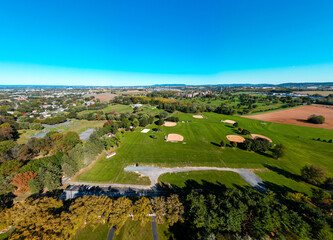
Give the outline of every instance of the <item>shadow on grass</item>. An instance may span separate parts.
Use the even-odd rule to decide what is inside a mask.
[[[297,175],[283,169],[279,168],[278,167],[265,164],[264,163],[264,167],[268,168],[270,170],[286,177],[287,178],[289,178],[298,182],[302,181],[302,180],[301,176]]]
[[[213,145],[219,147],[221,147],[221,145],[217,143],[213,142],[209,142]]]

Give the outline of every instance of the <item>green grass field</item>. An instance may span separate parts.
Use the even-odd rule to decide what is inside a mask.
[[[76,234],[72,239],[73,240],[93,240],[91,239],[98,240],[106,240],[108,235],[109,230],[109,226],[106,224],[99,224],[94,228],[93,226],[89,225],[88,225],[83,228],[78,230]]]
[[[171,173],[167,173],[162,175],[159,179],[162,182],[171,184],[181,188],[185,187],[192,182],[195,181],[197,184],[202,185],[206,182],[213,183],[219,185],[223,185],[229,189],[235,185],[242,186],[249,186],[247,182],[240,177],[237,173],[232,172],[210,171],[191,171],[193,172]]]
[[[324,129],[313,128],[268,122],[264,124],[260,121],[234,116],[228,116],[212,113],[204,113],[204,119],[193,118],[191,114],[178,113],[174,115],[180,118],[180,122],[174,127],[164,127],[162,132],[154,133],[150,132],[146,134],[140,132],[143,128],[139,128],[133,132],[124,134],[120,148],[116,151],[117,155],[109,159],[102,158],[88,170],[78,176],[77,180],[92,182],[107,182],[147,184],[147,179],[133,173],[127,173],[122,170],[125,166],[136,164],[168,167],[187,166],[209,166],[239,168],[248,168],[257,170],[257,174],[272,188],[281,188],[285,187],[294,190],[309,193],[312,186],[299,180],[300,168],[307,164],[314,164],[326,168],[329,176],[333,177],[333,149],[332,144],[312,140],[312,138],[333,139],[333,131]],[[264,135],[272,139],[274,143],[283,143],[286,147],[286,155],[277,161],[269,156],[228,147],[221,149],[218,145],[222,139],[226,140],[226,135],[235,134],[235,129],[229,125],[219,121],[229,119],[237,121],[240,127],[248,129],[252,133]],[[165,142],[163,137],[170,133],[175,133],[183,135],[185,144]],[[171,177],[175,184],[180,184],[183,177],[180,173],[179,177]],[[232,175],[226,182],[227,184],[239,181]],[[199,181],[206,178],[201,174],[193,178]],[[155,135],[157,139],[150,138],[151,133]],[[146,128],[152,128],[156,125],[151,125]],[[206,173],[208,179],[211,173]]]
[[[115,234],[113,239],[116,240],[153,240],[152,227],[152,226],[151,222],[146,223],[146,225],[141,227],[140,222],[129,219],[122,228],[119,234],[117,235]]]

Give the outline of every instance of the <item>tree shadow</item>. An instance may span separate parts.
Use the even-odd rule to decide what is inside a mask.
[[[304,119],[296,119],[296,121],[306,123],[310,123],[310,122]]]
[[[209,142],[213,145],[219,147],[221,147],[221,145],[217,143],[213,142]]]
[[[303,180],[302,179],[301,176],[297,175],[283,169],[279,168],[278,167],[265,164],[264,163],[264,167],[268,168],[270,170],[286,177],[287,178],[293,179],[294,180],[298,182]]]

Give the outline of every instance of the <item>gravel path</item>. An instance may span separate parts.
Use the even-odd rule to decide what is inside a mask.
[[[222,171],[231,171],[237,173],[247,182],[253,187],[264,191],[265,189],[263,181],[259,177],[249,170],[247,169],[228,168],[208,167],[193,167],[171,168],[162,168],[145,166],[139,167],[132,166],[128,166],[123,170],[130,172],[135,172],[149,177],[151,181],[151,186],[153,186],[158,183],[158,179],[160,175],[167,173],[173,173],[193,171],[211,170]]]
[[[95,130],[94,128],[90,129],[89,129],[83,132],[79,135],[80,140],[84,141],[88,140],[90,136]]]
[[[209,167],[193,167],[171,168],[164,168],[145,166],[138,167],[132,166],[127,166],[124,170],[128,172],[135,172],[142,175],[149,177],[151,184],[149,185],[143,185],[123,184],[101,183],[81,182],[77,182],[67,181],[67,183],[75,185],[82,185],[101,186],[124,187],[134,188],[139,189],[150,189],[154,187],[158,183],[158,179],[160,175],[167,173],[177,173],[181,172],[210,170],[221,171],[231,171],[237,173],[248,183],[253,187],[260,191],[264,191],[266,190],[263,182],[261,178],[260,178],[248,169],[229,168]]]
[[[155,219],[157,217],[152,217],[152,229],[153,239],[155,240],[159,240],[158,235],[157,229],[157,225]]]
[[[109,231],[107,240],[112,240],[114,235],[115,229],[115,227],[112,227]]]

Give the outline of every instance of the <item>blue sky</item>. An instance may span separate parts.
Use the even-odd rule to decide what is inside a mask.
[[[17,1],[2,1],[0,9],[0,84],[117,85],[137,85],[162,83],[209,84],[238,83],[270,83],[316,81],[333,81],[333,1],[329,0],[254,0],[224,0],[188,1],[172,0],[164,1],[149,0],[134,1],[118,0],[92,1],[76,0]]]

